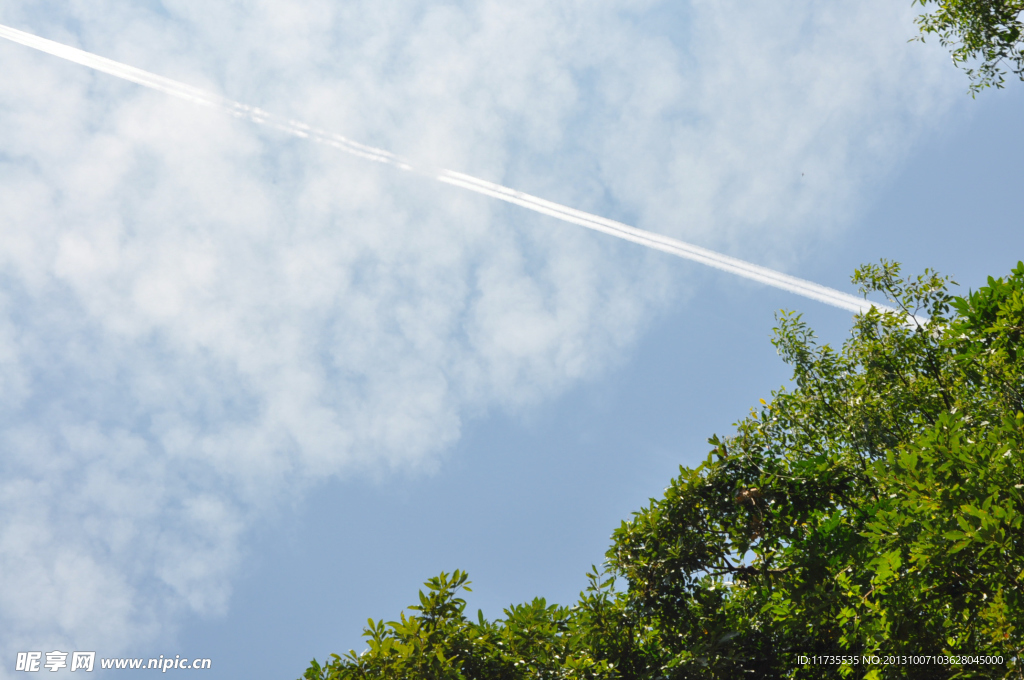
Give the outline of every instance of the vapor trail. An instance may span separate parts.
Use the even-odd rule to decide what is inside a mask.
[[[843,309],[855,312],[865,312],[873,306],[883,311],[895,311],[890,307],[871,302],[834,289],[668,237],[564,206],[503,186],[450,170],[435,168],[415,167],[405,159],[388,151],[360,144],[337,134],[309,126],[143,70],[5,26],[0,24],[0,36],[15,42],[184,100],[223,111],[235,116],[277,129],[286,133],[340,149],[353,155],[431,177],[441,182],[505,201],[563,221],[576,224],[651,248],[694,261]]]

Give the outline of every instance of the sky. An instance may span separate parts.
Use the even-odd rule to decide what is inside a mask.
[[[612,529],[707,453],[706,437],[722,433],[789,378],[769,341],[777,309],[800,309],[826,342],[842,342],[851,314],[247,123],[4,41],[0,56],[0,678],[13,677],[17,651],[94,650],[98,657],[208,656],[216,678],[299,677],[311,658],[362,647],[360,632],[368,617],[391,619],[441,570],[467,569],[475,586],[468,605],[494,617],[507,605],[537,597],[571,603],[606,550]],[[108,57],[437,166],[447,167],[844,290],[856,265],[885,258],[950,274],[967,290],[1008,271],[1024,254],[1020,183],[1022,83],[970,99],[966,80],[938,45],[912,43],[914,8],[890,2],[678,2],[595,0],[587,3],[268,0],[261,2],[9,0],[0,7],[0,23]]]

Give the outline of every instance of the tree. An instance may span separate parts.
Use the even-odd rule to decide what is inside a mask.
[[[901,279],[898,265],[883,262],[854,274],[864,293],[882,292],[903,311],[858,315],[851,336],[839,350],[820,344],[798,314],[780,314],[774,345],[793,367],[795,388],[779,390],[736,425],[734,436],[708,440],[714,448],[699,468],[683,468],[660,498],[654,499],[615,531],[603,573],[590,573],[590,586],[571,609],[549,606],[541,600],[507,610],[505,620],[468,622],[455,591],[466,583],[464,573],[432,580],[414,615],[386,625],[370,622],[368,652],[310,667],[307,678],[613,678],[628,680],[703,678],[1024,678],[1024,359],[1024,265],[961,299],[948,294],[947,280],[930,271],[915,279]]]
[[[926,35],[936,35],[943,46],[950,47],[954,64],[965,69],[971,81],[970,91],[974,94],[988,86],[1004,87],[1006,68],[1024,80],[1024,24],[1022,20],[1023,0],[913,0],[922,6],[937,5],[933,12],[920,15],[916,21],[920,28],[921,36],[917,39],[924,41]]]
[[[387,623],[370,619],[364,633],[369,647],[362,655],[351,650],[344,658],[336,655],[323,667],[314,659],[303,677],[307,680],[350,680],[374,678],[393,680],[460,680],[467,678],[482,680],[610,680],[615,676],[607,662],[593,660],[579,632],[578,619],[572,610],[547,603],[539,598],[528,604],[513,606],[504,611],[506,619],[488,623],[480,611],[475,622],[464,615],[466,601],[457,596],[461,590],[470,591],[467,574],[457,570],[450,575],[444,573],[426,582],[428,593],[420,592],[418,605],[410,606],[411,615],[402,614],[400,620]]]
[[[931,272],[913,281],[900,280],[898,265],[862,268],[854,277],[867,292],[884,292],[904,313],[870,313],[857,317],[852,335],[839,352],[820,345],[798,315],[782,315],[774,343],[794,369],[795,390],[781,390],[738,425],[735,437],[711,440],[715,448],[699,469],[683,469],[664,494],[617,529],[608,558],[612,571],[630,583],[623,607],[635,625],[647,623],[646,639],[631,645],[617,666],[631,665],[639,677],[822,677],[826,669],[798,664],[800,655],[848,657],[834,672],[869,677],[1022,677],[1019,660],[1024,642],[1024,514],[1024,353],[1018,353],[1024,320],[1024,263],[1006,281],[989,279],[989,285],[963,299],[950,297],[945,280]],[[862,667],[863,655],[1003,656],[1004,664],[985,665],[956,663]]]

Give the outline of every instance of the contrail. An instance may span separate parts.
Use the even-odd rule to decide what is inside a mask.
[[[361,144],[334,133],[312,127],[137,68],[5,26],[0,24],[0,37],[193,103],[210,107],[253,122],[339,149],[353,155],[431,177],[441,182],[518,205],[533,211],[703,264],[849,311],[866,312],[873,306],[882,311],[898,311],[890,307],[874,303],[834,289],[668,237],[564,206],[503,186],[450,170],[414,166],[407,160],[388,151]]]

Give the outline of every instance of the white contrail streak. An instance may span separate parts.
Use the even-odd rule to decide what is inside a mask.
[[[564,206],[506,187],[450,170],[415,167],[405,159],[385,150],[363,145],[336,134],[306,125],[143,70],[5,26],[0,24],[0,36],[29,47],[191,102],[220,110],[237,117],[275,128],[289,134],[334,147],[356,156],[432,177],[438,181],[521,206],[530,210],[700,263],[853,312],[865,312],[873,306],[883,311],[895,311],[890,307],[871,302],[834,289],[668,237]]]

